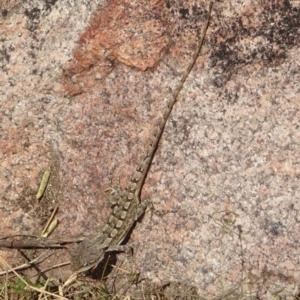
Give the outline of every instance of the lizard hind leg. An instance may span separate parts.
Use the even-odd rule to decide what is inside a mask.
[[[138,208],[138,211],[140,211],[143,209],[148,211],[149,210],[151,214],[150,220],[151,218],[151,221],[154,214],[157,216],[161,217],[169,213],[175,213],[179,210],[175,209],[167,210],[163,209],[159,209],[159,210],[155,208],[152,201],[148,199],[141,202],[141,203]],[[140,216],[138,216],[136,220],[143,214],[141,212]]]
[[[119,179],[119,185],[117,186],[113,186],[109,188],[106,189],[105,192],[110,191],[108,198],[109,202],[110,202],[110,206],[113,207],[119,204],[123,201],[121,200],[129,194],[124,190],[123,190],[119,187],[120,183],[120,177]],[[112,181],[111,182],[112,184]]]
[[[106,191],[110,191],[110,193],[108,199],[110,203],[111,207],[113,207],[118,204],[119,200],[122,196],[122,191],[118,186],[114,186],[105,190]]]
[[[118,177],[118,185],[113,185],[113,174],[115,171],[117,167],[118,166],[114,166],[112,170],[110,171],[108,175],[108,180],[109,178],[110,182],[111,187],[110,187],[105,190],[105,192],[110,191],[109,197],[108,199],[111,205],[111,207],[113,207],[118,204],[118,202],[121,197],[122,190],[120,187],[120,177]]]
[[[97,279],[105,277],[111,272],[112,272],[114,268],[117,264],[117,256],[116,254],[120,252],[124,252],[125,256],[125,260],[121,263],[122,266],[125,262],[126,268],[126,273],[131,272],[131,270],[135,270],[135,266],[133,256],[133,248],[127,245],[116,245],[108,248],[105,253],[104,259],[98,264],[96,268],[90,270],[91,272],[92,278]]]

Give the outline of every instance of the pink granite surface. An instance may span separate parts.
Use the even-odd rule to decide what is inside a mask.
[[[273,299],[274,294],[288,300],[299,293],[300,207],[300,135],[299,131],[300,79],[300,1],[227,1],[215,3],[204,47],[170,117],[142,192],[142,200],[150,198],[157,209],[176,209],[176,213],[150,217],[148,213],[133,231],[128,244],[134,247],[134,262],[142,277],[157,283],[176,281],[196,286],[201,296],[210,298],[230,292],[233,298],[255,296],[261,299]],[[206,1],[119,1],[99,2],[94,1],[56,2],[27,1],[1,10],[0,27],[0,137],[0,220],[1,236],[16,233],[39,233],[53,206],[59,205],[59,225],[52,237],[89,235],[96,232],[105,222],[110,209],[105,191],[113,183],[124,187],[141,158],[152,129],[171,92],[179,81],[195,49],[196,33],[204,27],[208,5]],[[50,165],[53,171],[47,195],[38,203],[33,199],[42,173]],[[18,252],[2,249],[2,254],[13,266],[21,262]],[[48,262],[68,261],[68,252],[56,250]],[[55,275],[64,278],[71,272],[66,266]]]

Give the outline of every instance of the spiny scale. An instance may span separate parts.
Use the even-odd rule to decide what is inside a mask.
[[[137,219],[142,215],[146,208],[147,202],[140,202],[139,198],[142,186],[151,163],[154,153],[159,141],[170,113],[185,82],[193,67],[200,52],[204,37],[208,26],[212,3],[210,3],[208,15],[204,30],[195,53],[186,71],[177,87],[173,93],[161,120],[155,129],[143,160],[138,166],[125,190],[118,188],[110,188],[111,192],[109,198],[113,209],[109,217],[107,224],[102,228],[101,232],[91,237],[84,240],[71,254],[71,263],[73,271],[77,274],[98,265],[102,260],[106,252],[117,251],[123,251],[127,247],[121,244]]]

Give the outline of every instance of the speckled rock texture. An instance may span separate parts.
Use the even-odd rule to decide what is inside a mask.
[[[300,1],[233,1],[215,2],[204,46],[171,114],[142,191],[142,200],[151,199],[156,209],[171,210],[167,215],[158,216],[147,213],[134,229],[127,244],[134,248],[133,260],[141,278],[149,279],[158,284],[170,280],[196,287],[200,296],[210,299],[222,295],[234,300],[242,296],[273,300],[275,296],[290,299],[299,294],[300,276],[300,132],[299,128],[300,114]],[[208,2],[187,0],[38,1],[15,2],[1,8],[0,27],[0,225],[2,236],[20,233],[39,235],[54,206],[59,206],[57,217],[60,223],[52,235],[53,238],[84,236],[97,232],[105,222],[110,209],[105,190],[113,185],[124,187],[141,159],[152,129],[160,116],[168,99],[182,76],[195,50],[197,35],[203,28],[207,16]],[[37,203],[35,196],[42,174],[50,165],[52,172],[46,195]],[[49,251],[53,254],[44,263],[55,264],[69,260],[68,249]],[[17,251],[2,249],[2,256],[14,267],[24,260]],[[55,277],[65,279],[71,272],[68,266],[55,271]],[[120,253],[118,262],[126,258]]]

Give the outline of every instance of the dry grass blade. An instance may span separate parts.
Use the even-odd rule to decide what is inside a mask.
[[[70,238],[65,238],[64,240],[56,239],[48,239],[37,236],[29,235],[10,235],[12,236],[0,237],[0,247],[15,249],[23,249],[46,248],[62,248],[67,244],[80,242],[84,240],[84,238],[78,238],[74,239]],[[22,239],[14,239],[14,237],[19,237],[17,236],[25,237]]]
[[[42,232],[41,236],[43,236],[47,230],[54,217],[58,210],[58,206],[56,206],[50,217],[47,222]]]
[[[11,273],[14,271],[16,271],[20,270],[25,269],[33,265],[33,264],[37,264],[41,262],[41,260],[42,256],[46,254],[48,252],[46,251],[36,258],[32,260],[27,263],[21,265],[6,271],[0,272],[0,276],[3,275]]]
[[[36,195],[36,199],[39,200],[43,195],[46,189],[49,179],[51,172],[50,166],[44,173],[42,179],[42,180],[39,187],[38,191]]]
[[[49,277],[46,282],[45,281],[45,285],[40,289],[45,290],[50,281]],[[44,295],[41,293],[39,296],[38,300],[41,300]]]
[[[7,263],[0,257],[0,263],[15,274],[18,278],[20,280],[25,284],[28,288],[40,293],[48,295],[53,297],[56,299],[67,300],[69,299],[64,297],[56,294],[54,294],[44,290],[45,289],[35,287],[31,285],[25,280]]]

